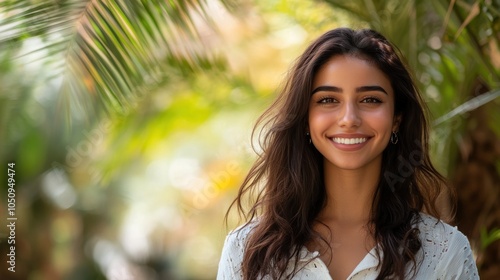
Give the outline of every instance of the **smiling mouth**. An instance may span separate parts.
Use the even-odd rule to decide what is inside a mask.
[[[360,144],[365,142],[369,139],[367,138],[345,138],[336,137],[332,138],[332,141],[339,144],[349,145]]]

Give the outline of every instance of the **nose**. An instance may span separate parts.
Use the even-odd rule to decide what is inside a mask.
[[[354,102],[346,102],[342,106],[338,122],[340,127],[350,128],[351,127],[357,127],[361,124],[361,120],[359,112],[359,109]]]

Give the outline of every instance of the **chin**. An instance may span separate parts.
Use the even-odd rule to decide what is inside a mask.
[[[364,164],[348,162],[341,162],[343,163],[338,162],[334,162],[328,161],[327,165],[328,164],[337,169],[344,170],[355,170],[362,169],[364,165]]]

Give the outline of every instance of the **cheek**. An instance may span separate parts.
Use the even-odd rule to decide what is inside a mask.
[[[320,129],[325,126],[331,125],[332,121],[334,117],[330,111],[330,113],[326,112],[321,112],[318,110],[311,110],[309,114],[308,120],[310,129],[314,131],[315,130]]]
[[[393,112],[394,111],[389,108],[384,108],[384,109],[371,112],[371,113],[364,118],[364,121],[370,123],[372,127],[375,127],[379,129],[377,130],[385,130],[392,131],[393,123]]]

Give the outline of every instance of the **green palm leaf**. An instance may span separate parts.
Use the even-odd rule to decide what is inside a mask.
[[[121,111],[128,108],[138,95],[143,93],[146,86],[164,81],[169,75],[170,67],[182,68],[184,72],[216,65],[217,59],[204,47],[205,43],[198,31],[200,25],[214,27],[206,10],[206,2],[199,0],[188,1],[174,0],[170,1],[110,0],[68,0],[60,1],[3,1],[0,6],[3,11],[0,15],[0,45],[12,45],[34,37],[41,38],[43,43],[30,53],[44,52],[43,61],[53,73],[49,76],[54,77],[63,76],[59,101],[59,109],[66,114],[69,120],[74,113],[92,115],[99,112],[103,109],[109,112]]]

